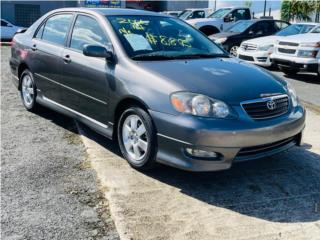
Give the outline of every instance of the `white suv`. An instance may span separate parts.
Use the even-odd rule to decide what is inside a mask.
[[[269,67],[273,64],[270,59],[270,55],[272,54],[274,47],[277,41],[283,37],[311,32],[318,27],[320,27],[320,23],[296,23],[287,27],[282,30],[271,36],[261,37],[249,40],[242,42],[240,47],[237,51],[237,57],[245,61],[249,62],[265,67]],[[274,24],[281,24],[281,22],[277,22]],[[279,27],[281,30],[280,26]]]
[[[319,74],[320,47],[320,26],[314,30],[310,33],[302,34],[283,38],[277,41],[274,51],[271,55],[272,62],[279,67],[280,70],[289,75],[291,74],[295,74],[300,71],[314,72]]]

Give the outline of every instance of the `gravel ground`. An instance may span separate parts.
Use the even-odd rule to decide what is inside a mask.
[[[27,112],[23,107],[18,94],[11,81],[8,64],[9,48],[1,47],[1,178],[1,239],[101,239],[107,239],[114,240],[119,238],[109,213],[109,206],[102,193],[97,186],[97,181],[95,171],[91,169],[84,147],[77,132],[74,121],[61,115],[45,109],[36,114]]]

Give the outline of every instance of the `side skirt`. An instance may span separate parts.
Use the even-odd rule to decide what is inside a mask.
[[[54,101],[42,95],[41,91],[38,90],[37,95],[36,101],[40,104],[53,110],[60,113],[75,119],[83,123],[93,130],[102,135],[110,139],[112,139],[113,131],[113,125],[110,123],[107,125],[89,117],[85,115]]]

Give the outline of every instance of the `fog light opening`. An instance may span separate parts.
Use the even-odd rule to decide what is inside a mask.
[[[212,151],[208,151],[200,149],[188,148],[184,149],[186,150],[187,154],[191,156],[192,157],[200,158],[213,159],[218,159],[220,156],[220,154],[216,152]]]

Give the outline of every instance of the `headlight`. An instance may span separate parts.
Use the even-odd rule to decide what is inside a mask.
[[[178,112],[185,113],[197,116],[205,117],[222,118],[235,118],[236,114],[228,107],[228,105],[221,101],[214,99],[208,97],[200,94],[191,93],[187,92],[178,92],[171,95],[171,102],[173,106]]]
[[[316,48],[320,47],[320,42],[316,42],[312,43],[302,43],[301,42],[300,47],[312,47]]]
[[[272,44],[268,44],[270,45],[265,45],[258,47],[258,50],[263,51],[267,51],[274,47],[274,45]]]
[[[309,50],[299,50],[298,52],[298,56],[300,57],[311,58],[315,58],[318,52],[319,51]]]
[[[287,89],[292,102],[293,107],[296,107],[298,104],[298,98],[295,90],[287,81]]]
[[[226,42],[227,38],[219,38],[215,40],[215,43],[220,44],[224,44],[222,43]]]

